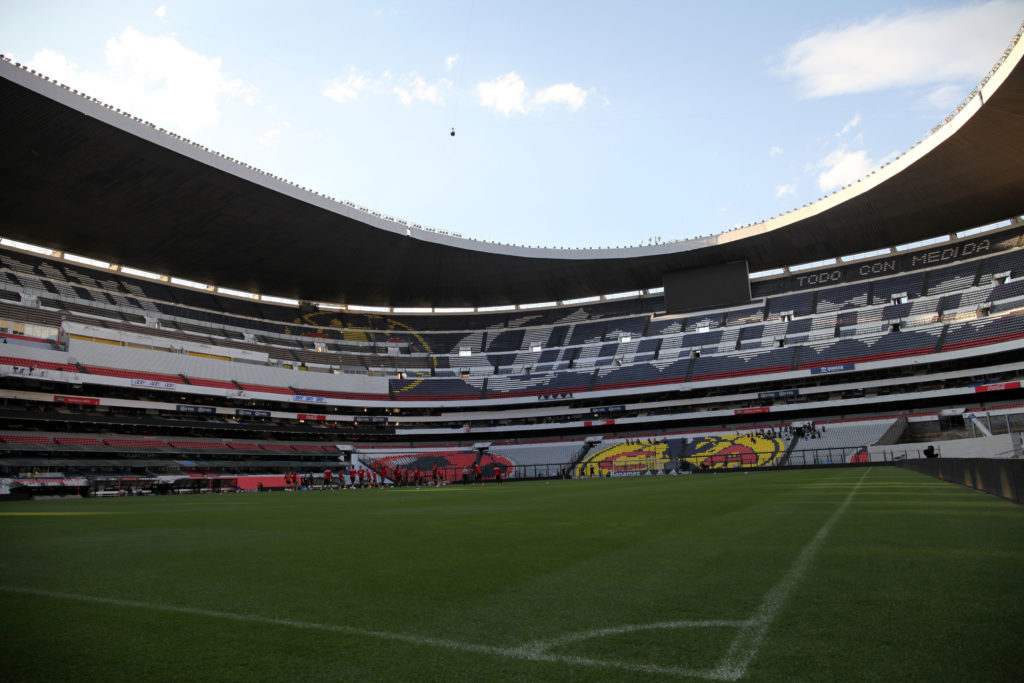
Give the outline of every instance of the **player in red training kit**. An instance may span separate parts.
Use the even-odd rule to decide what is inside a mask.
[[[475,486],[477,482],[481,483],[481,487],[484,485],[482,478],[482,472],[479,464],[474,464],[474,472],[475,480],[472,486]]]
[[[324,488],[328,490],[332,489],[332,473],[329,468],[324,470]]]
[[[502,472],[501,465],[496,463],[494,466],[494,472],[497,485],[501,486],[502,482]]]

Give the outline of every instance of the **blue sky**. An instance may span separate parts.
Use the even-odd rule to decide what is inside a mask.
[[[326,194],[407,220],[479,239],[534,246],[587,247],[631,245],[715,233],[777,215],[847,184],[910,147],[953,110],[995,63],[1024,19],[1024,0],[977,2],[526,2],[169,2],[6,2],[0,10],[0,52],[107,102],[238,159]]]

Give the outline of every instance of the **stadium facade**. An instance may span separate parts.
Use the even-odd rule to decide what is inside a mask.
[[[361,464],[382,472],[399,465],[443,466],[450,478],[474,463],[524,477],[780,465],[877,457],[871,446],[949,427],[1010,435],[1024,427],[1024,111],[1024,49],[1019,33],[1000,61],[956,112],[904,155],[837,193],[770,220],[705,238],[627,249],[542,249],[483,243],[401,221],[300,188],[118,111],[6,60],[0,60],[3,197],[0,215],[0,326],[5,346],[0,358],[0,471],[25,486],[28,472],[59,473],[64,481],[230,482],[241,489],[272,481],[282,472]],[[721,301],[695,296],[700,289],[729,292]]]

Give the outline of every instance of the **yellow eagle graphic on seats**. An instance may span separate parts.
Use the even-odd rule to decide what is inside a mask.
[[[709,436],[697,439],[688,447],[683,459],[694,467],[700,469],[721,469],[751,467],[764,467],[776,464],[785,452],[786,445],[783,439],[764,436],[756,434],[731,434],[718,436]]]
[[[576,467],[575,476],[604,476],[611,473],[639,472],[662,469],[670,458],[668,444],[645,441],[631,443],[624,442],[601,449],[586,456]]]
[[[721,469],[767,467],[777,464],[786,451],[786,442],[780,438],[774,438],[758,434],[725,434],[721,435],[697,437],[683,447],[681,452],[672,454],[669,442],[642,441],[622,442],[602,448],[586,456],[574,469],[575,476],[600,476],[672,469],[686,469],[685,463],[692,469]]]

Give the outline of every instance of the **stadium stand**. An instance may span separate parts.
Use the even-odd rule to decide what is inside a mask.
[[[950,411],[991,407],[993,394],[1008,417],[1024,412],[1024,356],[1024,222],[1013,220],[934,245],[891,245],[874,256],[835,260],[821,271],[796,266],[749,279],[751,298],[728,306],[699,306],[670,316],[662,291],[644,291],[513,310],[412,313],[378,312],[251,299],[70,261],[59,252],[40,254],[5,243],[0,250],[0,429],[1,470],[11,472],[74,460],[83,470],[180,473],[195,477],[233,471],[313,469],[362,459],[376,468],[443,466],[450,482],[465,465],[507,466],[512,477],[577,475],[588,476],[784,465],[793,456],[829,450],[848,460],[857,449],[892,438],[911,410]]]

